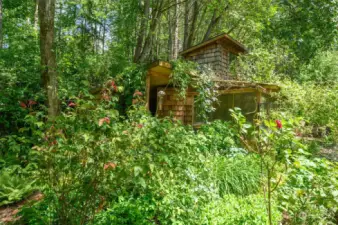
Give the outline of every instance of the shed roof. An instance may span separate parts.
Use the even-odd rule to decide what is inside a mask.
[[[246,90],[251,89],[259,90],[258,91],[263,93],[272,92],[279,92],[281,88],[277,84],[263,83],[257,83],[248,81],[232,80],[220,80],[216,78],[212,80],[217,83],[218,89],[223,91],[224,93],[229,92],[234,92],[234,90],[242,89]],[[153,85],[164,85],[168,83],[170,75],[172,71],[172,65],[168,62],[162,61],[158,61],[153,63],[149,67],[149,75],[153,76],[151,83]],[[198,77],[192,70],[189,74],[194,78],[192,79],[198,79]]]
[[[218,42],[222,44],[224,46],[229,46],[229,45],[235,48],[238,52],[243,53],[247,52],[247,50],[244,45],[237,41],[227,34],[223,33],[223,34],[217,36],[201,43],[183,51],[180,54],[184,56],[185,55],[189,53],[200,49],[204,47]]]

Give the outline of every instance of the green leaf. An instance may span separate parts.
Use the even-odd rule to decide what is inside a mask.
[[[139,176],[139,175],[143,170],[141,167],[137,166],[135,166],[134,169],[134,175],[135,177]]]

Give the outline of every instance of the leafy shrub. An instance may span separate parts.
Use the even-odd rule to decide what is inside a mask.
[[[30,168],[23,169],[19,166],[13,166],[7,168],[0,171],[0,206],[9,204],[20,200],[32,193],[36,188],[35,183],[36,181],[32,178],[31,174],[26,171]]]
[[[234,195],[226,195],[221,199],[217,201],[210,202],[205,208],[201,217],[201,224],[220,225],[232,225],[234,224],[239,225],[243,225],[247,224],[254,225],[268,224],[268,217],[266,213],[266,209],[264,196],[260,194],[256,194],[243,197],[241,197]],[[281,220],[281,216],[278,211],[276,202],[274,202],[272,212],[273,220],[273,224],[277,224]]]
[[[229,122],[221,121],[219,119],[208,124],[202,125],[200,129],[199,128],[198,133],[202,139],[203,137],[205,142],[203,146],[206,150],[206,151],[223,153],[224,154],[229,154],[233,153],[230,151],[241,151],[237,148],[234,148],[237,146],[234,129],[231,126]]]
[[[141,215],[144,221],[157,220],[164,224],[180,223],[197,224],[199,219],[198,214],[204,204],[218,194],[214,184],[207,179],[201,179],[209,172],[205,166],[206,159],[222,151],[226,152],[234,142],[229,136],[225,142],[220,141],[218,148],[214,143],[214,150],[210,151],[206,148],[207,138],[201,138],[203,134],[198,134],[190,127],[186,127],[169,119],[160,119],[150,116],[143,106],[134,105],[129,108],[127,120],[120,121],[118,113],[114,108],[117,104],[113,101],[104,101],[97,105],[96,109],[88,112],[94,103],[88,100],[76,99],[76,107],[67,107],[65,112],[52,124],[46,123],[43,127],[39,127],[41,144],[33,147],[35,156],[37,155],[40,168],[40,182],[45,185],[44,192],[52,196],[40,207],[47,207],[53,215],[52,220],[64,224],[81,224],[92,223],[97,219],[94,212],[107,208],[106,214],[100,217],[102,221],[113,220],[121,214],[134,212],[130,217],[142,222]],[[25,216],[34,215],[38,218],[45,218],[45,213],[39,215],[37,210],[23,212],[23,220],[30,221]],[[151,210],[146,214],[143,210],[142,205],[148,205]],[[30,123],[40,123],[29,116]],[[144,203],[148,195],[151,199]],[[227,130],[220,125],[218,129]],[[120,199],[129,199],[124,201]]]
[[[300,73],[300,80],[304,82],[313,82],[317,84],[324,85],[333,85],[337,84],[338,80],[338,56],[337,51],[323,51],[325,52],[320,52],[316,54],[316,56],[312,58],[308,64],[302,66]]]
[[[157,221],[155,214],[156,205],[155,205],[151,196],[146,196],[136,199],[128,199],[120,198],[112,207],[97,214],[95,220],[94,224],[100,225],[113,224],[118,224],[122,225],[127,224],[144,225],[149,224]]]
[[[327,160],[317,158],[313,159],[303,156],[298,156],[287,174],[287,178],[279,191],[280,210],[287,212],[289,219],[289,224],[334,224],[336,215],[338,210],[338,176],[337,163],[332,163]]]
[[[338,133],[336,124],[338,123],[338,86],[327,87],[325,86],[320,86],[310,83],[302,85],[295,83],[289,82],[285,82],[282,88],[282,94],[286,97],[280,100],[279,106],[280,106],[279,110],[284,112],[290,116],[295,116],[304,118],[310,128],[306,135],[316,135],[318,132],[324,135],[331,135],[333,138],[333,142]],[[318,127],[322,127],[321,132],[317,131]]]

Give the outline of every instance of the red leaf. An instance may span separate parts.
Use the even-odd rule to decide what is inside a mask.
[[[36,105],[37,103],[37,102],[33,100],[29,100],[28,102],[28,106]]]
[[[71,101],[68,105],[68,107],[75,107],[76,105],[76,103],[72,102]]]
[[[137,90],[134,92],[133,98],[134,97],[139,96],[143,96],[143,93]]]
[[[20,102],[20,107],[23,108],[27,108],[27,106],[24,102]]]
[[[117,87],[114,81],[111,82],[111,87],[113,88],[116,93],[117,91]]]
[[[109,163],[104,164],[104,170],[113,169],[114,169],[118,166],[116,164],[112,162],[107,162]]]
[[[99,126],[101,126],[105,123],[110,124],[110,118],[109,117],[105,117],[100,119],[99,120],[99,124],[98,122]]]

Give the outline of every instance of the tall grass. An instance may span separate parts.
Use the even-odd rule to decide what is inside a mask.
[[[211,165],[211,175],[216,183],[219,190],[221,196],[228,194],[242,195],[242,196],[251,194],[255,193],[259,190],[260,184],[260,166],[259,161],[257,156],[253,155],[245,155],[241,154],[230,158],[228,157],[215,157]]]

